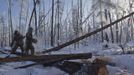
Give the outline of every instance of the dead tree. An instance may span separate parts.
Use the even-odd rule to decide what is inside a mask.
[[[58,54],[52,55],[44,55],[34,56],[30,56],[16,57],[4,58],[0,58],[0,62],[10,62],[23,61],[31,61],[39,63],[37,62],[41,63],[45,63],[43,64],[47,63],[56,62],[66,60],[80,59],[87,59],[92,57],[92,53],[78,53],[76,54],[62,54],[56,55]]]
[[[91,32],[79,37],[75,39],[62,44],[56,47],[49,49],[45,51],[43,51],[43,53],[47,53],[53,51],[57,51],[65,47],[75,43],[88,37],[102,31],[103,30],[104,30],[110,27],[123,20],[131,16],[133,16],[134,12],[121,18],[116,20],[116,21],[113,22],[109,24],[104,26],[105,27],[99,28]]]

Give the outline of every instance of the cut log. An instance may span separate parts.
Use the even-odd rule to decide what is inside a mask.
[[[82,40],[90,36],[95,34],[108,28],[123,20],[133,15],[134,13],[134,12],[130,14],[123,17],[122,18],[115,21],[107,25],[106,25],[103,27],[93,31],[82,36],[68,42],[62,44],[53,48],[43,51],[43,53],[47,53],[53,51],[57,51],[65,47],[80,41],[81,40]]]
[[[57,61],[66,60],[80,59],[87,59],[92,57],[92,54],[90,53],[81,53],[77,54],[67,54],[53,55],[48,55],[34,56],[30,56],[18,57],[4,58],[0,58],[0,62],[13,62],[26,61],[33,61],[38,62],[42,61],[44,63],[57,62]]]
[[[92,71],[91,75],[108,75],[108,70],[106,66],[107,65],[106,62],[100,59],[96,58],[93,62],[92,65],[92,69],[91,73]]]

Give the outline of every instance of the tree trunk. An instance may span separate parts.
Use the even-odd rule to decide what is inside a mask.
[[[120,26],[120,32],[119,41],[121,45],[122,39],[122,38],[123,26]],[[123,22],[121,20],[121,25],[123,25]]]
[[[39,62],[48,63],[61,61],[66,60],[80,59],[87,59],[92,57],[92,54],[90,53],[80,53],[76,54],[62,54],[56,55],[58,54],[54,55],[46,55],[34,56],[30,56],[18,57],[4,58],[0,58],[0,62],[11,62],[24,61],[30,61]]]
[[[11,4],[12,0],[8,0],[8,20],[9,32],[9,46],[13,37],[13,31],[12,18],[12,2]]]
[[[102,16],[102,3],[101,2],[103,1],[100,0],[100,19],[101,29],[103,27]],[[104,36],[103,38],[104,33],[103,35],[103,29],[101,32],[101,38],[102,38],[101,42],[104,42]]]
[[[51,23],[51,46],[54,46],[54,37],[53,30],[53,26],[54,22],[53,24],[54,20],[54,0],[52,0],[52,10]]]
[[[36,7],[38,0],[36,0],[36,3],[35,0],[34,1],[34,7],[32,11],[32,13],[30,17],[29,24],[28,24],[30,28],[31,24],[32,18],[34,16],[36,9]]]
[[[21,26],[23,25],[21,25],[22,13],[23,1],[24,0],[21,0],[20,12],[19,23],[19,29],[20,33],[22,30]]]
[[[111,40],[113,44],[114,42],[114,38],[112,26],[110,27],[111,35]],[[108,12],[109,16],[110,23],[112,23],[111,15],[110,12]]]
[[[37,20],[36,7],[36,1],[34,0],[34,4],[35,12],[34,10],[35,22],[35,34],[37,37]]]
[[[119,33],[118,23],[116,23],[116,42],[117,44],[119,40],[118,36],[119,34],[118,31]]]

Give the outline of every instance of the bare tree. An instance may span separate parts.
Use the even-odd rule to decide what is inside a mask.
[[[23,0],[21,0],[20,12],[19,23],[19,31],[21,32],[22,27],[21,29],[22,24],[21,26],[22,13],[23,4]]]
[[[1,34],[0,32],[1,36],[0,38],[1,46],[2,47],[6,46],[7,35],[6,37],[7,33],[6,30],[7,28],[5,24],[5,20],[3,16],[0,16],[0,26]]]
[[[52,10],[51,23],[51,46],[54,46],[54,34],[52,33],[54,33],[53,29],[54,25],[54,0],[52,0]]]
[[[9,45],[11,41],[13,36],[13,31],[12,18],[12,0],[8,0],[8,20],[9,32]]]
[[[114,42],[114,38],[113,29],[111,25],[110,29],[111,33],[111,40],[113,44]],[[110,23],[112,23],[112,20],[110,12],[108,12]]]
[[[100,0],[100,19],[101,29],[103,27],[102,16],[102,1]],[[104,40],[104,36],[103,38],[104,33],[103,35],[103,30],[101,31],[101,35],[102,41],[101,39],[102,43]]]

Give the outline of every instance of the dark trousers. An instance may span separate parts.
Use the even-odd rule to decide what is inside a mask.
[[[23,45],[15,45],[17,44],[13,45],[12,50],[11,54],[12,53],[15,53],[18,47],[20,47],[22,54],[24,54],[24,52]]]
[[[27,45],[25,49],[26,51],[26,55],[28,55],[30,54],[29,50],[30,52],[31,50],[31,55],[34,55],[35,50],[34,52],[34,46],[32,45]]]

